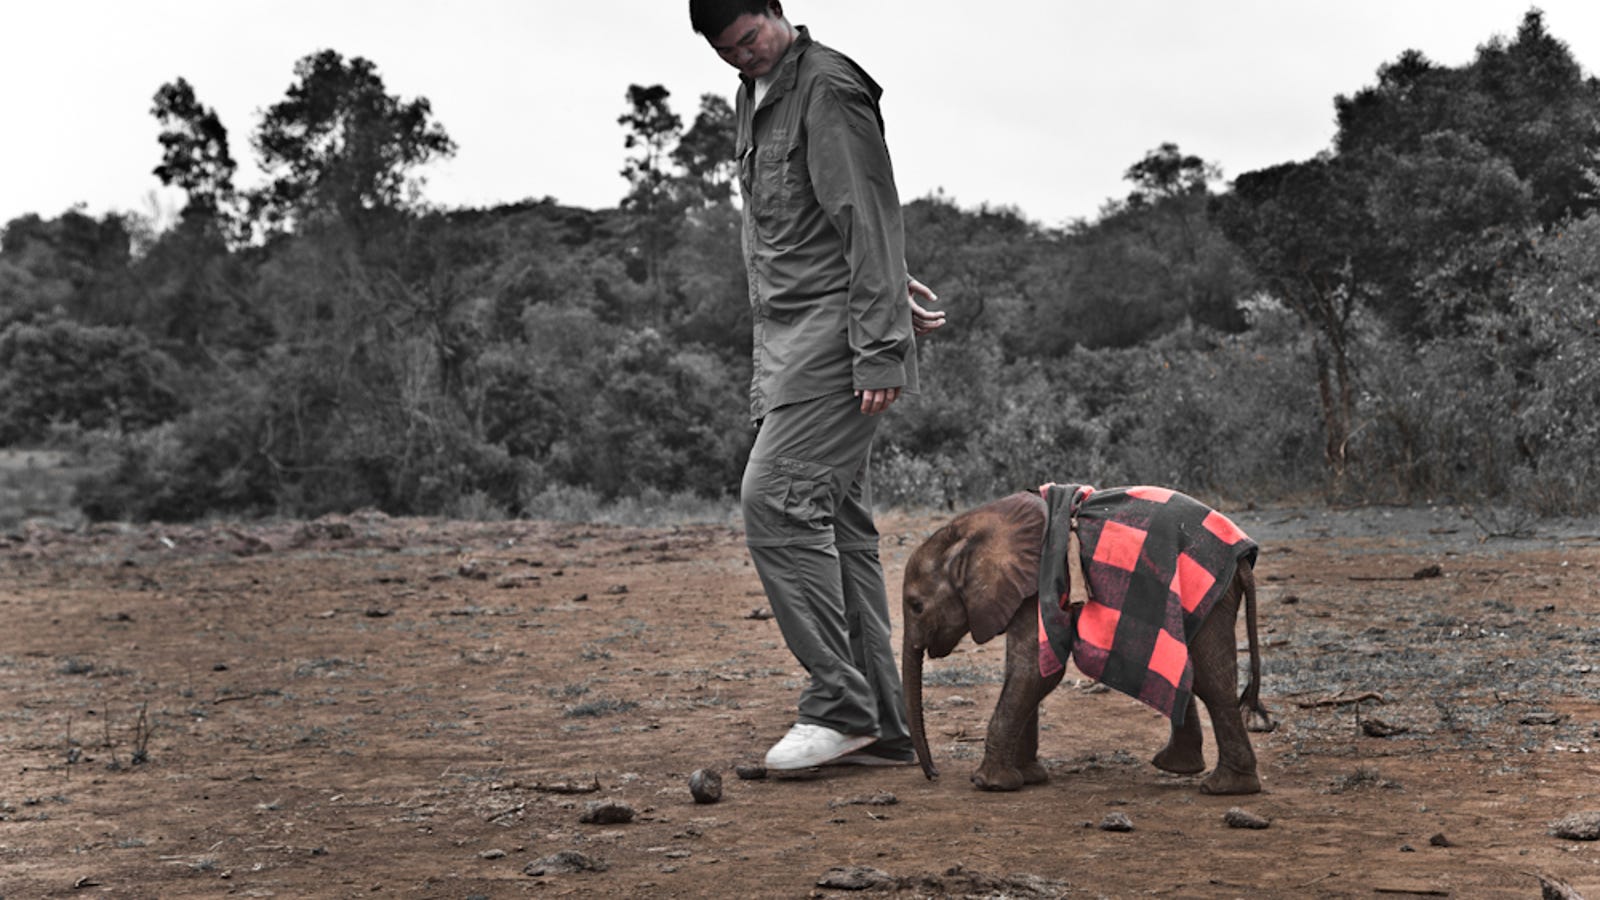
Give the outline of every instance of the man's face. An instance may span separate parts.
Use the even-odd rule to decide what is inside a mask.
[[[743,76],[754,79],[765,76],[774,69],[792,41],[794,33],[786,20],[770,8],[761,14],[745,13],[728,26],[721,34],[708,40],[723,60],[740,71]]]

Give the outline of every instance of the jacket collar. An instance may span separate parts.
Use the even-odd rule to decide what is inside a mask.
[[[814,42],[809,33],[808,27],[800,24],[796,28],[797,34],[777,65],[773,81],[764,98],[761,106],[766,106],[793,89],[797,84],[800,59]],[[745,89],[754,92],[754,80],[741,76]]]

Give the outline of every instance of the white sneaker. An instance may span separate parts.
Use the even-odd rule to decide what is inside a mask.
[[[822,725],[796,723],[789,732],[766,753],[765,764],[768,769],[781,771],[808,768],[822,765],[876,742],[875,735],[850,736]]]

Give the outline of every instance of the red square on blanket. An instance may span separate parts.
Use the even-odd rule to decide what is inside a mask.
[[[1078,616],[1077,631],[1077,639],[1103,650],[1109,650],[1113,645],[1118,624],[1120,620],[1120,611],[1094,602],[1088,602]]]
[[[1169,489],[1151,486],[1136,486],[1128,489],[1126,493],[1129,496],[1158,503],[1166,503],[1175,492]]]
[[[1180,685],[1188,657],[1186,645],[1163,630],[1157,633],[1155,646],[1150,659],[1149,667],[1150,671],[1160,676],[1174,686]]]
[[[1231,546],[1249,538],[1231,520],[1217,512],[1213,511],[1203,520],[1202,525],[1225,544]]]
[[[1147,533],[1141,529],[1127,526],[1114,521],[1108,521],[1104,525],[1095,548],[1094,561],[1126,571],[1134,571],[1139,559]]]
[[[1215,583],[1216,577],[1186,552],[1179,555],[1170,589],[1179,599],[1185,613],[1194,613],[1197,607]]]

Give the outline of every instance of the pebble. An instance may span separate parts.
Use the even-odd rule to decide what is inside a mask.
[[[1550,829],[1553,835],[1565,839],[1587,841],[1600,840],[1600,811],[1588,811],[1568,815],[1552,823]]]
[[[1130,832],[1134,830],[1134,826],[1130,818],[1122,812],[1114,811],[1106,814],[1098,826],[1100,830],[1111,832]]]
[[[887,791],[880,791],[871,795],[863,795],[847,798],[836,798],[829,801],[829,809],[852,805],[887,806],[899,804],[897,796]]]
[[[817,886],[837,890],[863,891],[868,890],[886,890],[898,884],[895,878],[882,870],[865,866],[852,866],[850,867],[832,867],[816,882]]]
[[[1405,733],[1410,729],[1406,726],[1393,724],[1375,717],[1367,717],[1362,720],[1361,724],[1363,733],[1370,737],[1383,738]]]
[[[709,804],[718,802],[722,797],[722,780],[720,774],[713,770],[701,768],[696,770],[689,776],[688,783],[690,792],[695,802],[699,804]]]
[[[524,867],[524,875],[537,876],[586,872],[602,872],[610,867],[606,862],[577,851],[565,850],[536,860]]]
[[[600,800],[587,803],[584,811],[580,817],[580,822],[587,824],[618,824],[631,822],[635,815],[634,809],[626,803],[613,800]]]
[[[1270,825],[1270,820],[1262,817],[1238,807],[1232,807],[1226,811],[1223,817],[1224,821],[1229,827],[1247,829],[1267,829]]]

